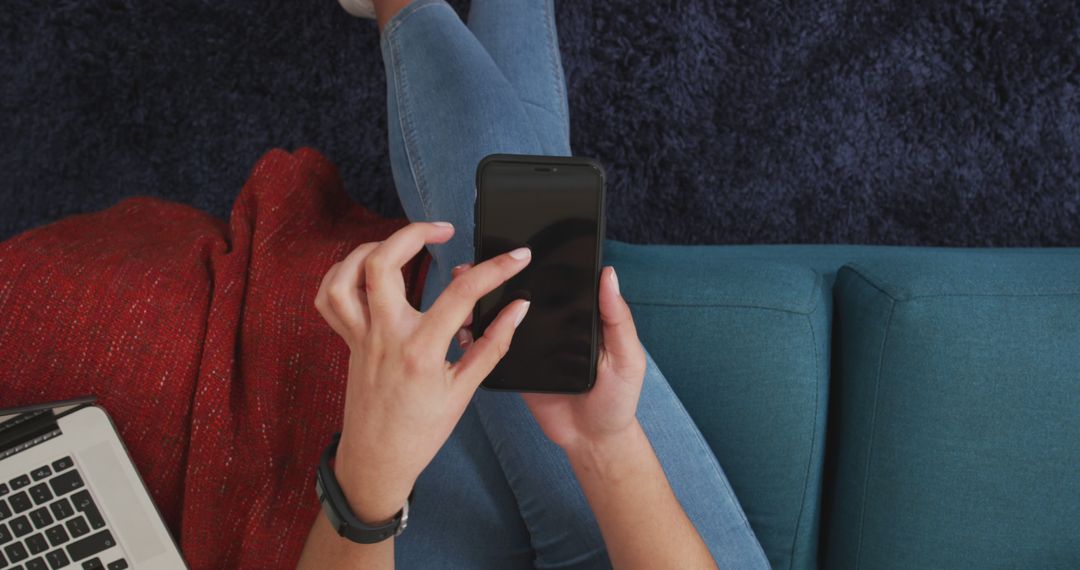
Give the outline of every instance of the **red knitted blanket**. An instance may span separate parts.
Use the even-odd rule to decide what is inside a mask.
[[[71,217],[0,243],[0,408],[95,394],[113,418],[153,498],[193,568],[293,568],[318,509],[313,489],[314,462],[341,420],[348,355],[346,346],[319,317],[312,303],[324,272],[360,243],[383,239],[406,222],[382,219],[349,201],[333,165],[314,150],[302,149],[292,154],[274,149],[259,160],[236,202],[228,224],[192,208],[151,198],[128,199],[103,212]],[[427,261],[421,256],[403,270],[411,300],[417,301]]]

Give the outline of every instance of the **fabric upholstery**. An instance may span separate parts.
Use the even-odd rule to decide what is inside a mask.
[[[930,251],[891,259],[865,259],[840,270],[836,287],[835,354],[831,391],[834,411],[830,418],[830,465],[836,463],[827,494],[831,495],[825,555],[829,568],[1077,568],[1080,562],[1077,540],[1080,516],[1080,333],[1080,250],[997,251]]]
[[[774,568],[812,568],[816,564],[820,489],[828,379],[830,298],[818,273],[800,264],[757,259],[727,258],[720,254],[724,248],[654,248],[606,242],[606,259],[616,267],[624,296],[630,303],[641,339],[713,449]]]

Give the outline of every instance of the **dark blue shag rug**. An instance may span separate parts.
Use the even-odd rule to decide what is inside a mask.
[[[610,173],[609,236],[635,242],[702,243],[800,242],[994,246],[1080,245],[1080,8],[1074,0],[1039,1],[855,2],[569,0],[558,2],[558,21],[568,77],[575,153],[602,159]],[[386,215],[399,215],[386,156],[383,72],[374,24],[349,18],[333,0],[4,0],[0,25],[0,238],[69,214],[107,207],[125,196],[151,194],[195,205],[223,217],[257,157],[271,147],[315,146],[336,161],[355,199]]]

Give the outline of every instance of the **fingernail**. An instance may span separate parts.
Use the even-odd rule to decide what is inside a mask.
[[[468,337],[468,332],[463,328],[457,332],[456,337],[458,341],[460,346],[465,346],[468,342],[469,338]]]
[[[518,314],[515,320],[514,327],[517,328],[525,317],[531,303],[527,301],[522,303],[521,307],[518,311]]]
[[[432,222],[433,225],[446,228],[451,228],[454,226],[450,223],[441,221],[435,221],[437,222]]]
[[[615,291],[617,294],[620,292],[619,288],[619,284],[618,279],[614,267],[612,267],[611,274],[611,279],[613,283]]]
[[[530,249],[526,247],[522,247],[509,252],[510,257],[517,260],[521,260],[528,259],[531,255]]]
[[[468,265],[467,263],[463,263],[453,267],[451,271],[458,271],[463,269]]]

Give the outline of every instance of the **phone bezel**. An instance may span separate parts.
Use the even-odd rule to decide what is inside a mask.
[[[582,157],[565,157],[530,155],[493,154],[483,158],[477,166],[474,193],[474,259],[480,261],[480,237],[483,231],[480,203],[482,198],[482,184],[484,169],[493,164],[510,164],[528,167],[589,166],[599,174],[598,218],[594,274],[594,291],[597,295],[593,301],[590,370],[586,384],[579,390],[548,390],[537,388],[505,387],[488,385],[488,378],[480,386],[487,390],[506,392],[569,393],[583,393],[591,390],[595,384],[599,352],[600,321],[598,296],[600,275],[603,264],[603,240],[605,235],[606,175],[602,166],[594,159]],[[474,323],[478,323],[478,310],[474,307]],[[474,328],[473,332],[474,336],[480,334]],[[551,172],[552,176],[558,172]]]

